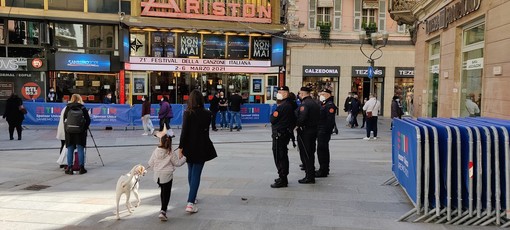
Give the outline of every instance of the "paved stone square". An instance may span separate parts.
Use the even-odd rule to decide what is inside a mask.
[[[364,129],[351,129],[343,126],[344,120],[338,117],[339,135],[333,135],[330,143],[331,155],[331,173],[329,177],[316,179],[316,185],[301,185],[296,181],[305,175],[299,168],[299,153],[289,145],[290,171],[288,188],[273,189],[268,187],[277,176],[271,150],[270,127],[263,125],[245,125],[241,132],[222,130],[210,133],[219,157],[205,164],[198,196],[199,213],[189,215],[184,211],[188,191],[186,166],[176,169],[167,222],[160,222],[157,216],[160,208],[159,187],[153,182],[151,170],[140,182],[141,205],[130,215],[126,210],[123,196],[121,202],[121,220],[115,219],[115,188],[118,177],[127,172],[136,164],[146,164],[157,143],[157,139],[141,135],[141,130],[92,130],[105,166],[102,166],[92,139],[88,139],[86,175],[65,175],[56,163],[60,142],[55,139],[55,129],[45,128],[28,127],[23,133],[23,141],[8,140],[7,125],[3,119],[0,124],[0,229],[205,229],[414,229],[485,229],[478,227],[464,227],[445,225],[399,222],[394,221],[412,208],[412,204],[400,187],[380,185],[391,176],[391,134],[389,128],[389,119],[381,119],[379,123],[379,140],[363,141]],[[50,186],[37,191],[25,189],[33,185]],[[181,130],[175,129],[177,138]]]

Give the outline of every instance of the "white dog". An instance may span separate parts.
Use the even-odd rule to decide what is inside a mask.
[[[117,183],[116,188],[116,215],[117,219],[120,219],[119,212],[119,204],[121,195],[125,193],[126,199],[126,206],[129,213],[132,213],[131,207],[131,203],[129,202],[131,191],[133,192],[137,200],[135,207],[138,207],[140,204],[140,200],[138,192],[140,177],[145,175],[146,171],[145,167],[139,164],[131,169],[129,173],[120,176]]]

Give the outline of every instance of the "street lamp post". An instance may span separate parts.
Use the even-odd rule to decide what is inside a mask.
[[[383,51],[380,49],[387,45],[389,35],[385,30],[381,33],[372,33],[370,34],[370,38],[366,39],[366,32],[364,31],[360,31],[359,35],[360,45],[360,49],[361,53],[369,60],[367,62],[370,64],[369,71],[368,75],[370,79],[370,94],[374,95],[374,82],[373,78],[374,78],[373,73],[375,66],[375,61],[383,56]],[[365,40],[370,40],[370,41],[372,45],[373,51],[368,55],[364,52],[363,47]],[[382,38],[383,44],[379,45],[377,44],[378,40],[381,36]]]

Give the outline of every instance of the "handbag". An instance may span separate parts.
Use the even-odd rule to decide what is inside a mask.
[[[27,114],[27,111],[23,105],[19,105],[19,107],[18,108],[21,113],[26,114]]]

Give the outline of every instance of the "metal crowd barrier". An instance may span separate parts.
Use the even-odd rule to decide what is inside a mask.
[[[395,119],[392,134],[392,167],[393,177],[384,183],[388,185],[400,185],[413,203],[414,208],[397,220],[405,221],[462,225],[486,226],[491,224],[503,227],[510,227],[510,121],[492,118],[481,117],[479,118],[439,118]]]

